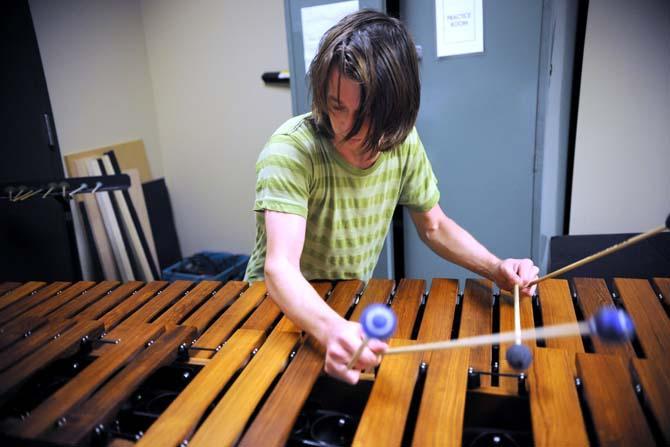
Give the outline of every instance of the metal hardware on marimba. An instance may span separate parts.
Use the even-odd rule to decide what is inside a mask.
[[[667,304],[656,297],[670,295],[670,278],[614,279],[612,291],[602,279],[573,279],[573,291],[566,280],[549,279],[538,286],[538,297],[519,301],[520,333],[589,319],[602,305],[624,307],[637,325],[637,339],[618,346],[602,343],[599,339],[579,336],[529,341],[535,359],[526,374],[513,371],[503,360],[514,339],[495,345],[385,357],[375,374],[365,374],[357,386],[345,385],[323,375],[323,349],[285,318],[266,292],[264,283],[219,282],[119,282],[0,283],[0,443],[10,445],[132,445],[144,446],[263,445],[432,445],[479,445],[486,442],[546,445],[582,444],[667,444],[670,440],[670,378],[666,353],[670,347],[670,322]],[[515,319],[512,297],[504,292],[496,296],[489,281],[468,280],[460,293],[457,280],[434,279],[427,294],[425,281],[405,279],[396,284],[389,280],[323,282],[312,285],[338,314],[360,321],[362,310],[374,302],[390,306],[397,315],[397,330],[389,343],[393,347],[512,331]]]

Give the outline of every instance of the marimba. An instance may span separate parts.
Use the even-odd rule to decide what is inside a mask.
[[[354,388],[323,377],[323,350],[284,317],[268,295],[264,283],[227,282],[106,282],[0,283],[0,439],[4,444],[27,445],[197,446],[216,445],[475,445],[646,445],[670,443],[670,359],[670,323],[667,300],[670,295],[670,278],[613,280],[611,288],[603,279],[547,280],[538,285],[538,297],[521,299],[522,327],[531,328],[587,319],[600,305],[624,306],[636,324],[637,336],[632,342],[615,346],[579,336],[532,341],[534,360],[527,373],[514,372],[504,363],[506,345],[388,356]],[[495,294],[490,281],[468,279],[461,294],[456,280],[434,279],[427,293],[425,281],[404,279],[397,284],[389,280],[325,282],[313,282],[314,289],[340,314],[355,321],[368,303],[388,303],[398,315],[398,328],[390,344],[396,346],[511,330],[514,324],[511,296]]]

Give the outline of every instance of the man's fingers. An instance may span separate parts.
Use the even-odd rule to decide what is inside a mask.
[[[349,384],[353,385],[357,383],[360,377],[360,371],[356,369],[349,369],[345,363],[339,363],[327,362],[324,369],[327,374]]]
[[[539,272],[539,268],[533,264],[531,260],[528,259],[521,261],[518,267],[518,276],[525,282],[531,281],[536,278]]]
[[[521,292],[522,296],[531,297],[532,297],[536,294],[535,293],[534,289],[525,289],[523,290],[525,291]]]
[[[348,344],[333,344],[328,350],[328,357],[335,363],[342,363],[346,364],[353,358],[354,354],[358,348],[358,346],[356,347],[349,346]]]
[[[374,353],[378,355],[386,352],[388,348],[388,344],[382,341],[375,339],[371,339],[368,344],[368,348]]]
[[[509,263],[505,263],[503,266],[503,271],[510,285],[514,286],[513,285],[521,282],[521,277],[517,273],[517,266],[513,264]]]
[[[522,288],[521,292],[526,295],[531,296],[535,293],[536,286],[528,287],[524,287],[529,283],[534,280],[538,278],[539,268],[533,264],[531,260],[524,260],[519,267],[519,275],[522,281]]]
[[[357,369],[364,370],[374,367],[378,364],[378,356],[371,350],[366,348],[361,355],[358,360],[356,365]]]

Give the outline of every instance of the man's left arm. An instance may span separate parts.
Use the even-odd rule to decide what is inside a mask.
[[[463,267],[493,281],[501,288],[507,290],[512,290],[515,284],[520,284],[522,293],[529,295],[534,294],[535,286],[529,288],[524,286],[536,278],[539,270],[530,259],[509,259],[501,260],[490,252],[469,233],[446,215],[437,203],[433,208],[426,212],[410,211],[411,216],[422,241],[437,254],[447,260]]]

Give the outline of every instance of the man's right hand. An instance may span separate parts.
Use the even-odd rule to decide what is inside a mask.
[[[267,236],[267,250],[264,268],[265,279],[269,294],[282,310],[294,323],[317,339],[326,350],[325,369],[326,373],[350,384],[358,383],[361,371],[379,365],[379,355],[386,351],[387,344],[376,340],[371,340],[352,369],[346,367],[363,340],[363,332],[359,323],[347,321],[332,310],[307,281],[300,270],[300,259],[303,247],[306,228],[306,218],[297,215],[265,210],[265,221]]]
[[[388,348],[387,344],[379,340],[371,339],[361,353],[357,361],[350,370],[347,366],[364,339],[364,335],[360,323],[352,322],[340,318],[328,325],[323,342],[326,349],[326,353],[324,370],[328,374],[349,384],[356,384],[359,380],[361,371],[377,366],[381,360],[381,356]]]

